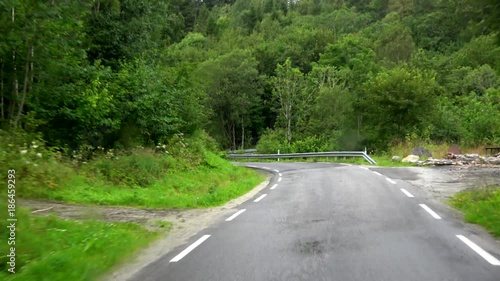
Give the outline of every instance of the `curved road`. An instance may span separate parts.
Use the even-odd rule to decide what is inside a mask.
[[[372,170],[368,167],[326,163],[245,163],[245,165],[270,171],[275,174],[269,185],[252,199],[240,205],[230,216],[222,218],[190,239],[187,244],[179,247],[141,270],[130,281],[259,281],[284,280],[288,281],[331,280],[347,281],[351,280],[416,281],[429,280],[500,281],[500,248],[498,242],[488,236],[478,235],[469,227],[460,221],[449,208],[438,202],[426,200],[419,190],[387,171],[392,177],[384,176],[384,169]]]

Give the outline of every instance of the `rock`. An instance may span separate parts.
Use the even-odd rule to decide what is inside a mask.
[[[411,155],[416,155],[420,157],[424,156],[427,157],[432,157],[432,155],[431,151],[425,148],[421,147],[416,147],[418,148],[414,148],[411,152]]]
[[[391,162],[399,162],[401,160],[399,156],[393,156],[391,160],[393,161]]]
[[[428,159],[421,165],[426,166],[435,166],[450,165],[454,165],[459,163],[461,162],[456,162],[451,160],[445,159]]]
[[[456,159],[456,155],[454,153],[450,152],[448,152],[446,157],[444,158],[449,159]]]
[[[493,155],[493,157],[500,157],[500,153],[496,153],[498,154]]]
[[[417,163],[419,160],[419,156],[415,155],[409,155],[403,159],[402,162],[409,163]]]
[[[480,156],[477,154],[462,154],[458,155],[455,155],[455,159],[459,161],[471,163],[474,162],[479,162],[480,160]]]
[[[496,165],[500,165],[500,158],[498,157],[480,157],[480,159],[481,163],[488,164]]]

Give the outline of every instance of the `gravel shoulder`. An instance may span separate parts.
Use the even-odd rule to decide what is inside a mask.
[[[404,180],[415,186],[425,193],[430,198],[436,199],[443,202],[450,198],[455,194],[463,190],[473,188],[478,188],[490,186],[500,186],[500,166],[439,166],[435,167],[409,167],[387,168],[369,168],[372,170],[380,172],[392,178],[397,179]]]

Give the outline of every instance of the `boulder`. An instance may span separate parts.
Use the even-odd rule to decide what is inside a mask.
[[[415,155],[409,155],[403,159],[402,162],[409,163],[417,163],[419,160],[419,156]]]
[[[414,148],[411,152],[411,155],[416,155],[420,157],[424,156],[425,158],[432,157],[432,155],[431,151],[423,147],[416,147],[418,148]]]
[[[399,162],[401,160],[399,156],[393,156],[391,160],[393,161],[391,162]]]

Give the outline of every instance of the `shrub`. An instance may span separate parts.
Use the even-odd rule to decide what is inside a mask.
[[[45,145],[43,140],[37,135],[28,134],[22,131],[12,132],[8,132],[0,130],[0,166],[6,169],[14,169],[16,172],[16,194],[25,197],[37,197],[44,193],[47,189],[53,189],[62,185],[76,175],[75,171],[71,167],[68,162],[64,160],[61,154],[54,149],[48,149]],[[5,178],[7,174],[5,173],[3,177]]]
[[[259,153],[266,153],[268,154],[273,153],[277,153],[279,149],[281,153],[289,153],[291,150],[290,146],[286,143],[285,134],[280,130],[275,130],[267,129],[263,134],[257,143],[256,148]]]

